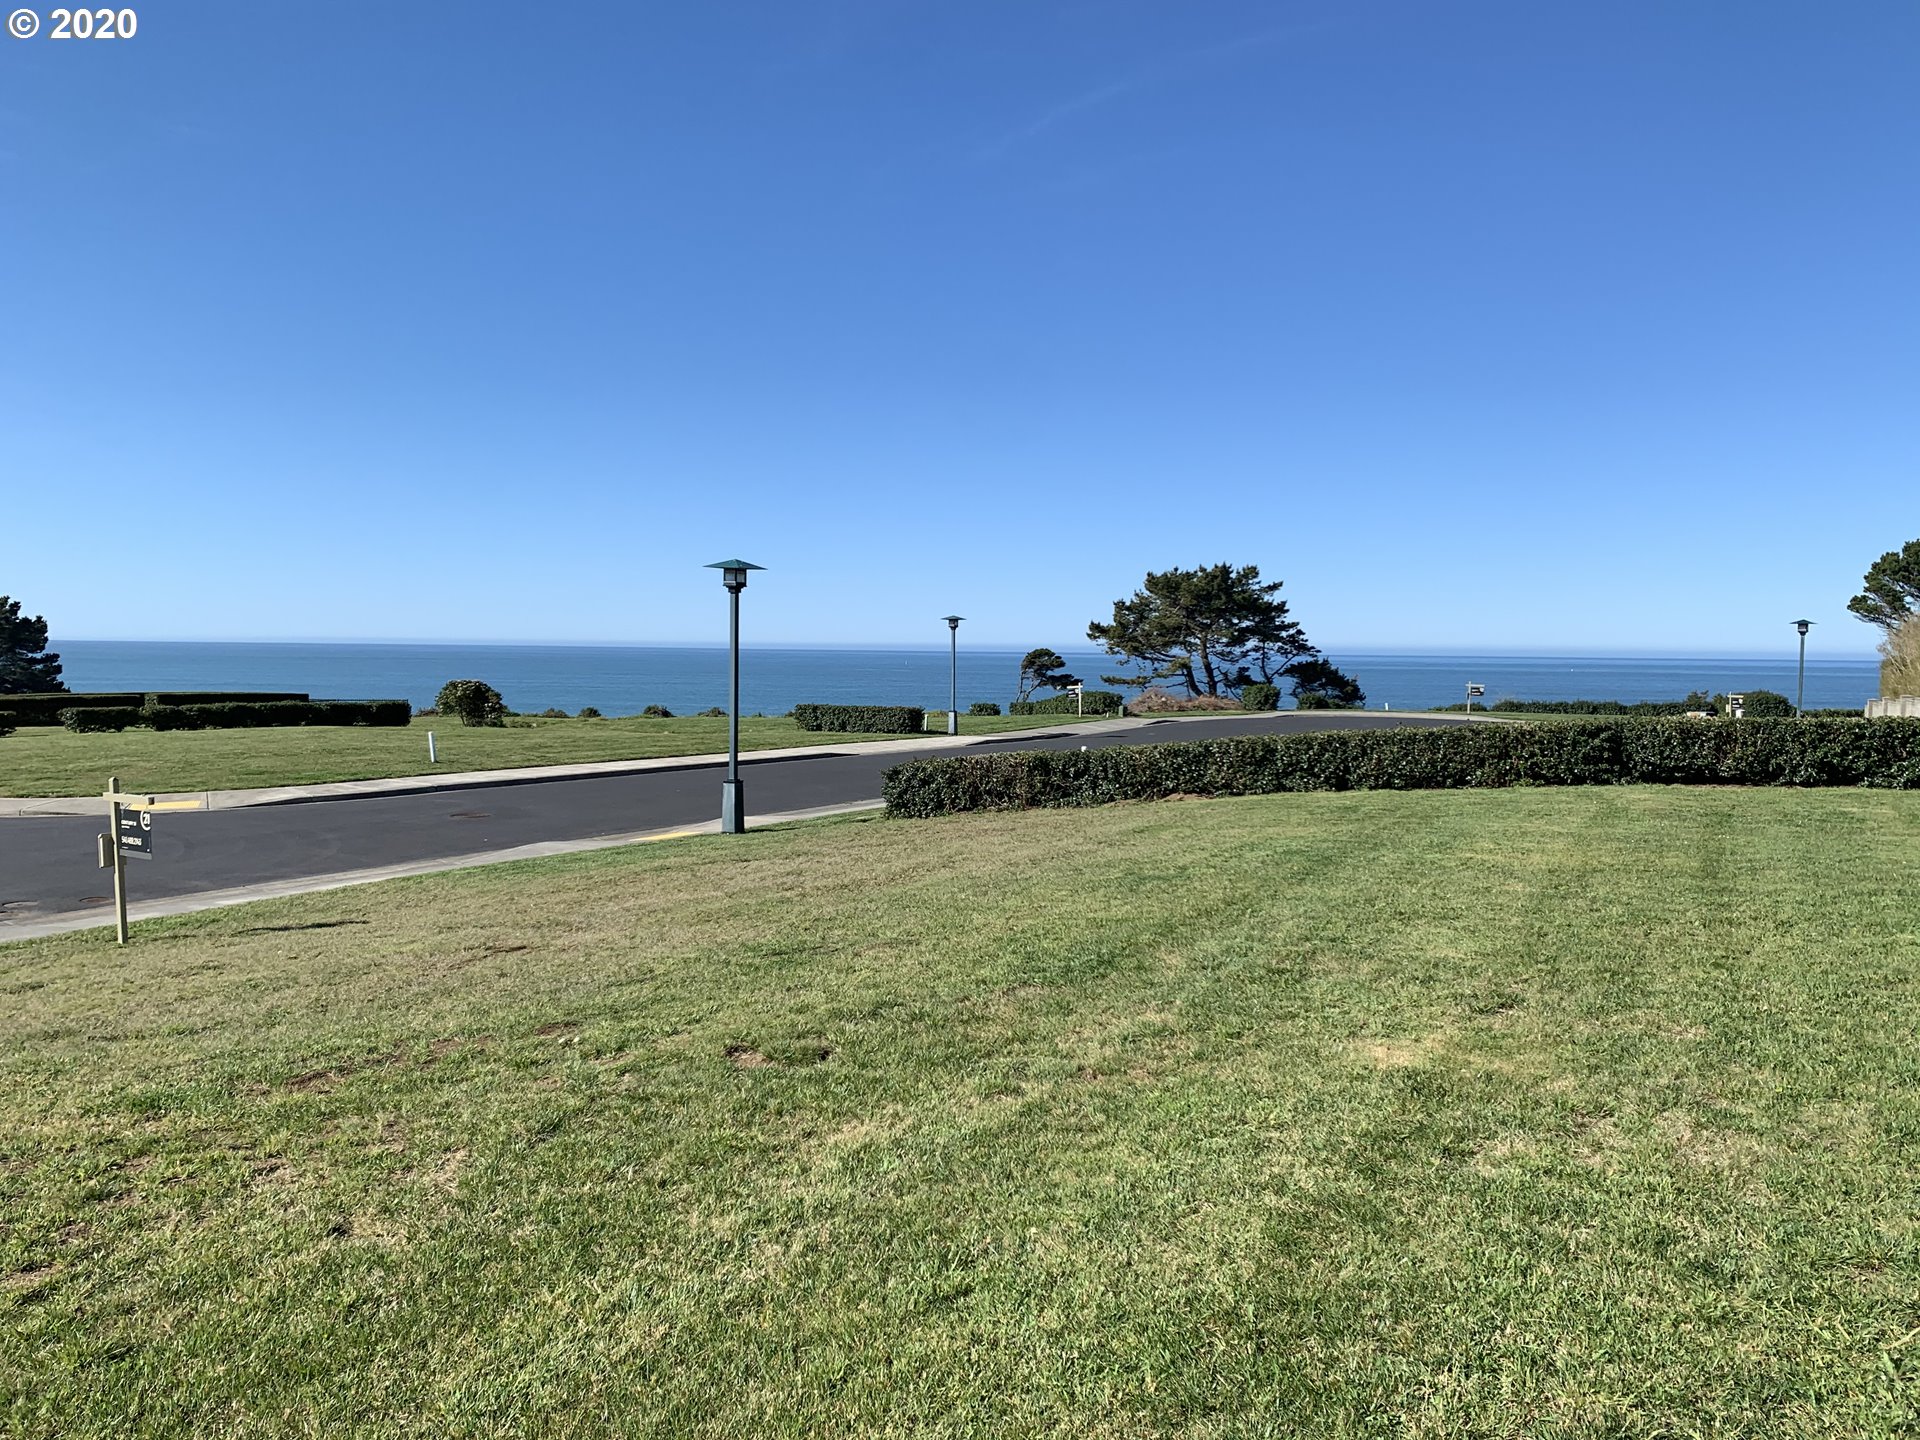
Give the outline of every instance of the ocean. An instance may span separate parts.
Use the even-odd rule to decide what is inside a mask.
[[[424,708],[450,678],[480,678],[496,687],[514,711],[596,707],[608,716],[631,714],[652,703],[682,715],[727,702],[726,649],[690,646],[340,644],[92,641],[57,642],[69,687],[76,690],[291,690],[323,698],[404,698]],[[1360,681],[1371,709],[1414,709],[1461,702],[1468,682],[1485,685],[1485,699],[1677,700],[1693,689],[1715,693],[1769,688],[1793,698],[1796,656],[1786,647],[1779,656],[1557,656],[1339,652],[1328,656]],[[802,702],[914,704],[944,709],[949,694],[947,649],[815,648],[747,645],[742,654],[742,704],[747,713],[779,714]],[[1870,657],[1808,658],[1807,708],[1859,708],[1877,693],[1877,663]],[[1013,699],[1021,651],[968,647],[959,651],[959,704]],[[1091,686],[1116,668],[1111,657],[1085,650],[1062,653],[1070,668]]]

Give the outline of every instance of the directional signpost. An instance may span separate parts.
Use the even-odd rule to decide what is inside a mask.
[[[1466,709],[1470,714],[1473,708],[1473,700],[1484,695],[1484,685],[1476,683],[1466,683]]]
[[[126,857],[132,855],[151,860],[154,854],[154,816],[156,812],[199,810],[202,802],[196,800],[158,801],[152,795],[138,796],[120,792],[118,778],[110,778],[104,797],[108,807],[109,832],[98,837],[100,867],[113,869],[118,943],[125,944],[129,938],[125,868]]]

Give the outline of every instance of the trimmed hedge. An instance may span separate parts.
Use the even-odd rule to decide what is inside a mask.
[[[132,708],[218,703],[260,703],[309,700],[308,694],[292,692],[43,692],[28,694],[0,695],[0,723],[22,726],[57,726],[63,724],[61,717],[65,710],[84,708]]]
[[[978,701],[971,703],[966,714],[973,716],[1000,716],[1002,712],[999,704],[995,702]]]
[[[1087,715],[1120,714],[1123,708],[1123,698],[1119,693],[1100,690],[1087,690],[1080,698],[1084,708],[1077,713],[1075,696],[1068,694],[1037,701],[1012,701],[1007,712],[1011,715],[1073,714],[1082,713]]]
[[[71,708],[61,713],[60,722],[69,730],[84,733],[122,730],[131,726],[143,726],[159,731],[277,727],[317,725],[338,726],[406,726],[412,719],[411,703],[403,700],[350,701],[330,700],[285,701]]]
[[[863,733],[911,733],[923,730],[926,712],[923,707],[808,704],[795,705],[792,714],[800,729],[818,732]]]
[[[64,709],[77,708],[141,706],[148,698],[139,692],[96,692],[92,693],[40,692],[0,695],[0,722],[24,727],[61,725],[60,714]]]
[[[311,698],[307,692],[245,692],[189,691],[185,692],[149,692],[145,697],[146,705],[176,706],[241,703],[305,702]]]
[[[95,706],[71,707],[59,713],[58,721],[67,729],[78,733],[117,732],[139,723],[142,711],[138,705],[108,706]]]
[[[1182,794],[1218,796],[1367,789],[1491,788],[1518,785],[1593,785],[1632,783],[1844,786],[1920,789],[1920,720],[1750,720],[1732,724],[1660,719],[1328,731],[1078,751],[1030,751],[912,761],[887,770],[882,793],[892,815],[925,817],[969,811],[1093,805]]]

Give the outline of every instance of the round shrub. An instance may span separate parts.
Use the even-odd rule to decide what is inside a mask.
[[[698,712],[700,718],[725,718],[728,713],[723,707],[714,706]]]
[[[1742,715],[1746,718],[1791,718],[1794,714],[1793,702],[1779,693],[1762,689],[1746,692]]]
[[[484,682],[476,680],[454,680],[446,683],[439,692],[434,707],[439,713],[455,717],[468,726],[495,726],[503,724],[507,712],[503,698],[497,690]]]
[[[604,718],[602,714],[596,707],[588,706],[580,708],[577,718],[582,719],[597,719]]]
[[[565,719],[570,718],[568,714],[564,709],[550,707],[538,713],[538,718],[553,719]]]
[[[969,707],[967,714],[975,716],[998,716],[1002,714],[1000,705],[995,702],[974,702]]]
[[[1240,698],[1243,709],[1250,711],[1271,711],[1277,709],[1279,698],[1278,685],[1262,682],[1253,682],[1242,687]]]
[[[648,704],[641,713],[642,718],[673,718],[673,711],[659,704]]]

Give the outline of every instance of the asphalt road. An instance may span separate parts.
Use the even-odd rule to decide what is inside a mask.
[[[158,814],[154,859],[128,861],[129,891],[139,901],[456,857],[538,843],[630,834],[709,821],[718,813],[720,767],[703,765],[611,776],[506,783],[430,792],[309,801],[205,813]],[[762,751],[741,760],[749,817],[878,800],[884,770],[912,756],[1164,742],[1256,733],[1459,723],[1382,714],[1290,713],[1142,723],[1136,729],[1095,735],[1042,731],[979,742],[963,751],[926,751],[908,742],[884,754],[789,757]],[[96,863],[95,836],[105,828],[104,815],[0,818],[0,940],[9,925],[101,910],[111,896],[111,879]]]

